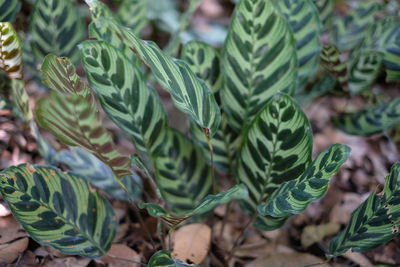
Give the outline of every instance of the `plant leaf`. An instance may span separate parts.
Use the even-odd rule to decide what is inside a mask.
[[[114,18],[113,12],[109,9],[107,5],[100,1],[96,0],[85,0],[85,1],[89,7],[92,19],[93,20],[94,20],[105,17],[112,18]]]
[[[43,59],[47,54],[52,53],[58,56],[68,57],[74,62],[78,61],[79,55],[76,45],[84,39],[85,33],[85,27],[82,19],[79,15],[79,12],[72,0],[66,0],[62,1],[56,0],[37,0],[34,7],[30,24],[30,30],[32,34],[32,50],[38,61],[42,62]]]
[[[288,217],[293,214],[297,214],[303,211],[308,205],[310,203],[319,199],[326,193],[331,176],[335,174],[343,163],[346,161],[350,154],[350,148],[344,145],[336,144],[323,152],[309,165],[304,173],[300,177],[295,180],[290,181],[283,184],[272,194],[266,205],[262,204],[258,206],[258,212],[265,217],[267,215],[275,217]]]
[[[150,156],[161,151],[167,138],[166,132],[167,122],[166,114],[162,103],[154,89],[150,87],[146,84],[144,75],[141,70],[129,61],[121,51],[106,42],[100,41],[86,41],[82,43],[80,48],[84,67],[91,86],[96,92],[103,108],[111,120],[115,123],[133,139],[137,150]]]
[[[141,33],[149,21],[147,15],[149,2],[146,0],[123,0],[120,5],[116,14],[121,23],[125,26],[130,28],[136,36],[140,36]]]
[[[133,51],[138,55],[141,59],[152,71],[155,78],[160,85],[171,94],[174,104],[183,112],[189,116],[191,120],[198,124],[201,127],[209,130],[211,136],[217,131],[220,121],[220,110],[211,91],[202,80],[198,79],[185,62],[179,60],[175,60],[164,53],[158,47],[154,42],[144,41],[136,37],[130,29],[119,25],[113,21],[108,19],[100,19],[95,22],[96,28],[109,28],[116,35]]]
[[[297,90],[302,89],[309,79],[316,71],[318,67],[320,58],[319,57],[322,48],[320,40],[321,24],[317,8],[311,0],[290,0],[286,1],[277,1],[279,9],[284,15],[287,20],[293,32],[296,43],[296,49],[298,60],[298,81]]]
[[[396,98],[388,102],[356,112],[352,113],[345,113],[341,114],[333,119],[334,125],[343,131],[349,134],[367,136],[383,132],[384,130],[392,127],[400,123],[400,98]]]
[[[10,22],[0,22],[0,69],[7,73],[8,77],[12,79],[22,79],[22,45],[17,33]]]
[[[16,79],[12,79],[11,82],[11,94],[12,100],[22,118],[25,122],[30,122],[33,120],[33,116],[31,107],[29,101],[29,97],[25,89],[25,85],[24,81]]]
[[[400,189],[400,163],[396,163],[392,168],[390,173],[385,179],[385,185],[383,191],[379,193],[374,192],[353,212],[350,221],[344,230],[332,240],[329,247],[329,251],[327,255],[331,257],[343,254],[350,249],[354,252],[364,252],[386,243],[391,240],[394,236],[398,235],[400,219],[400,207],[399,203]]]
[[[54,167],[42,166],[34,166],[27,164],[23,164],[16,167],[11,167],[0,173],[0,191],[7,202],[13,214],[32,238],[43,245],[50,245],[66,254],[79,255],[92,258],[99,257],[107,252],[115,235],[117,222],[111,205],[97,192],[93,192],[85,181],[74,175],[62,172]]]
[[[150,258],[150,259],[147,265],[149,267],[184,267],[188,266],[197,267],[201,267],[198,265],[188,265],[183,263],[179,260],[173,259],[171,255],[171,252],[166,250],[162,250],[157,252]]]
[[[111,136],[104,127],[102,121],[100,120],[98,111],[89,88],[82,82],[75,72],[75,68],[67,58],[58,58],[51,54],[46,57],[42,66],[42,70],[44,77],[44,81],[53,91],[49,98],[40,99],[36,113],[38,124],[52,133],[66,145],[77,146],[84,148],[92,153],[110,167],[118,178],[131,174],[131,162],[129,158],[119,153],[114,147],[113,141]]]
[[[295,42],[288,24],[277,8],[275,0],[241,0],[236,6],[230,25],[221,60],[224,85],[221,92],[221,98],[228,121],[233,130],[238,133],[247,128],[259,110],[264,107],[268,100],[279,92],[286,92],[290,94],[294,91],[297,77],[297,57],[295,47]]]
[[[338,80],[341,86],[344,91],[348,91],[347,74],[347,64],[340,59],[341,53],[336,46],[332,45],[328,45],[323,48],[323,49],[321,53],[321,63],[324,68],[331,74],[335,76]]]
[[[250,199],[242,203],[242,207],[245,212],[251,213],[256,212],[257,205],[264,203],[277,188],[283,183],[298,178],[305,170],[307,166],[311,161],[312,143],[312,137],[310,125],[305,115],[295,102],[289,96],[283,95],[278,95],[273,98],[260,112],[249,127],[247,134],[244,137],[244,142],[239,155],[237,174],[237,178],[240,182],[245,184],[249,190]],[[267,218],[259,217],[259,228],[262,224],[261,221],[265,220],[265,227],[262,229],[270,229],[267,221],[272,221],[274,218]]]
[[[21,5],[20,1],[16,0],[0,0],[0,11],[1,9],[0,16],[0,22],[9,22],[13,23],[14,22],[19,11],[21,7]]]
[[[334,13],[334,0],[312,0],[317,8],[319,12],[320,20],[322,23],[323,27],[323,31],[329,31],[331,28],[333,23]]]

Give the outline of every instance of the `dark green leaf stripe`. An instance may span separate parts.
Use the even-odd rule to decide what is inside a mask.
[[[15,79],[11,79],[11,97],[14,104],[17,108],[22,118],[25,122],[30,122],[33,120],[33,116],[31,107],[29,101],[29,97],[25,89],[25,85],[24,81]]]
[[[21,7],[21,4],[19,0],[0,0],[0,22],[14,22],[17,15]]]
[[[293,32],[296,43],[296,49],[298,60],[298,85],[296,89],[301,89],[306,83],[310,77],[310,76],[314,74],[319,64],[319,57],[321,49],[322,49],[320,41],[321,24],[317,8],[311,0],[284,0],[282,1],[277,1],[280,10],[288,21]]]
[[[321,63],[324,68],[330,73],[335,76],[336,76],[341,86],[344,91],[348,91],[347,74],[347,66],[345,62],[344,62],[340,59],[341,53],[336,46],[332,45],[329,45],[324,47],[321,53]]]
[[[395,99],[377,106],[368,108],[357,112],[340,114],[338,117],[332,118],[335,126],[347,133],[354,135],[362,135],[366,136],[375,134],[379,133],[400,123],[400,98],[395,98]]]
[[[94,88],[100,100],[101,105],[112,121],[114,122],[132,138],[138,151],[151,155],[160,152],[166,140],[167,117],[162,104],[155,90],[147,85],[143,74],[140,69],[130,62],[121,51],[106,42],[100,41],[86,41],[81,44],[81,53],[85,70],[92,88]]]
[[[378,52],[371,52],[360,52],[351,63],[349,68],[348,79],[348,84],[350,92],[354,95],[362,92],[371,88],[371,87],[377,78],[380,72],[382,64],[383,56]]]
[[[45,83],[53,90],[49,98],[44,98],[39,101],[37,106],[36,115],[39,125],[51,132],[66,145],[82,147],[91,152],[111,168],[117,177],[122,177],[126,175],[130,175],[131,163],[129,158],[119,153],[114,147],[113,141],[111,136],[104,127],[99,115],[99,113],[89,89],[79,78],[75,72],[75,68],[67,58],[58,58],[51,54],[46,57],[42,66],[42,71]]]
[[[108,19],[98,19],[94,25],[99,28],[109,28],[133,51],[140,57],[145,64],[149,66],[152,71],[155,78],[160,85],[171,94],[173,102],[180,110],[188,115],[192,121],[196,123],[201,127],[208,130],[211,135],[215,134],[219,126],[220,120],[220,111],[211,90],[207,87],[205,83],[197,77],[190,69],[185,62],[179,60],[175,60],[161,51],[155,43],[144,41],[136,37],[130,29],[119,25],[113,21]]]
[[[8,76],[12,79],[22,79],[22,45],[17,33],[10,22],[0,22],[0,70],[6,72]]]
[[[23,164],[16,167],[11,167],[0,173],[0,190],[3,197],[7,202],[13,214],[32,238],[43,245],[50,245],[66,254],[79,255],[92,258],[99,257],[107,252],[115,235],[117,222],[111,205],[97,192],[93,192],[85,181],[74,175],[62,172],[56,168],[45,166],[35,166]]]
[[[364,252],[386,243],[391,240],[394,236],[398,235],[400,223],[400,163],[396,163],[392,168],[390,174],[385,180],[385,185],[383,191],[379,193],[371,193],[368,199],[361,204],[352,214],[350,221],[343,231],[331,241],[329,248],[328,256],[337,256],[345,253],[350,249],[354,252]]]
[[[139,36],[148,22],[147,12],[148,10],[149,1],[145,0],[123,0],[118,9],[116,16],[124,26],[128,27],[132,30],[135,35]]]
[[[331,29],[333,23],[334,11],[334,0],[313,0],[313,1],[317,8],[319,12],[320,20],[322,23],[323,27],[323,31],[327,31]]]
[[[184,264],[180,261],[172,258],[171,252],[166,250],[163,250],[156,252],[150,259],[147,265],[149,267],[186,267],[190,266],[195,267],[201,267],[198,265],[190,265]]]
[[[264,203],[277,188],[283,183],[298,178],[305,170],[311,160],[312,142],[312,137],[310,125],[305,115],[293,100],[289,96],[284,95],[274,97],[257,116],[250,126],[248,132],[244,138],[244,142],[239,155],[237,175],[237,179],[248,187],[250,199],[242,204],[246,212],[256,212],[256,206]],[[267,222],[263,229],[270,229]]]
[[[228,121],[233,129],[238,132],[246,128],[259,110],[267,103],[270,98],[280,92],[292,93],[294,91],[297,77],[297,58],[295,48],[295,42],[288,24],[276,6],[276,1],[268,0],[241,0],[236,6],[229,29],[222,56],[222,73],[224,81],[221,98]]]
[[[357,8],[353,9],[350,13],[345,16],[336,19],[334,27],[333,38],[337,47],[342,51],[351,50],[355,48],[360,45],[368,33],[369,27],[375,20],[378,12],[382,10],[382,4],[375,1],[369,1],[365,1],[359,2]]]
[[[193,209],[199,202],[211,192],[213,183],[212,178],[212,169],[207,165],[200,152],[198,147],[189,139],[182,134],[172,129],[168,133],[169,140],[165,144],[165,154],[154,157],[154,161],[156,176],[156,181],[162,196],[172,211],[177,212],[185,211]]]
[[[220,72],[220,58],[219,51],[215,48],[205,43],[198,41],[191,41],[185,45],[183,49],[183,59],[188,65],[195,74],[205,82],[208,87],[212,89],[214,93],[220,90],[222,83],[222,78]]]
[[[258,208],[259,213],[264,216],[268,215],[275,217],[288,217],[293,214],[297,214],[303,211],[308,205],[310,203],[319,199],[326,193],[331,176],[335,174],[344,162],[346,161],[350,154],[350,148],[344,145],[336,144],[323,152],[309,165],[304,173],[300,177],[295,180],[290,181],[283,184],[275,191],[265,205],[259,205]]]
[[[77,62],[79,55],[76,45],[84,39],[85,34],[83,21],[79,14],[79,12],[72,0],[65,0],[61,1],[57,0],[37,0],[35,4],[30,24],[30,28],[32,35],[32,50],[38,61],[42,62],[43,59],[47,54],[52,53],[58,56],[63,56],[71,58],[72,61]]]
[[[94,20],[105,17],[112,18],[113,18],[113,12],[109,9],[107,5],[100,1],[96,0],[85,0],[85,1],[89,7],[91,14],[93,20]]]

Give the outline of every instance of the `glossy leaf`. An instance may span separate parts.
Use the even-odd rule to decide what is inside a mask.
[[[320,58],[319,57],[322,47],[320,42],[321,24],[317,8],[311,0],[289,0],[285,1],[277,1],[280,10],[288,21],[293,32],[296,43],[296,49],[298,60],[298,81],[297,90],[302,88],[316,71],[318,67]]]
[[[40,166],[35,166],[23,164],[16,167],[11,167],[0,173],[0,190],[3,197],[7,202],[14,216],[33,239],[45,246],[51,246],[66,254],[79,255],[92,258],[99,257],[107,252],[115,235],[117,222],[111,205],[97,192],[93,192],[85,181],[74,175],[62,172],[54,167]]]
[[[12,79],[22,79],[22,45],[17,33],[10,22],[0,22],[0,70],[6,72],[8,76]]]
[[[131,29],[135,35],[139,36],[149,21],[147,16],[148,6],[149,4],[147,0],[123,0],[120,5],[116,14],[116,16],[123,25]]]
[[[21,7],[21,4],[19,0],[0,0],[0,22],[9,22],[13,23],[14,22],[19,11]]]
[[[121,154],[114,148],[113,141],[111,136],[104,127],[100,117],[92,95],[88,87],[83,83],[75,72],[75,68],[67,58],[58,58],[51,54],[46,57],[42,66],[42,70],[44,77],[44,81],[53,91],[49,98],[45,98],[40,100],[37,105],[36,115],[39,125],[51,132],[66,145],[82,147],[92,153],[110,167],[118,178],[131,174],[130,171],[131,166],[129,158]]]
[[[347,69],[347,64],[341,60],[341,53],[337,48],[337,47],[333,45],[329,45],[324,47],[321,53],[321,63],[324,68],[331,74],[335,76],[338,80],[341,86],[344,91],[348,91],[347,74],[348,70]]]
[[[367,136],[379,133],[400,123],[400,98],[396,98],[383,104],[365,109],[357,112],[340,114],[338,117],[333,118],[334,125],[348,134],[356,135],[360,135]]]
[[[32,51],[40,63],[47,54],[52,53],[58,56],[68,57],[75,62],[78,60],[79,56],[76,45],[83,40],[85,35],[85,26],[77,8],[72,0],[65,0],[61,1],[57,0],[37,0],[35,4],[30,23],[30,30],[32,34]]]
[[[268,200],[266,204],[262,204],[258,206],[258,212],[265,217],[267,215],[275,217],[288,217],[293,214],[297,214],[303,211],[308,205],[308,204],[317,200],[325,194],[328,188],[330,177],[334,175],[350,155],[350,148],[344,145],[335,144],[323,152],[309,165],[304,173],[300,177],[295,180],[290,181],[283,184],[276,190]]]
[[[248,186],[250,199],[242,203],[243,210],[248,213],[256,212],[256,207],[261,204],[266,202],[271,195],[282,183],[296,179],[303,173],[308,165],[311,161],[312,143],[312,137],[310,125],[305,115],[293,100],[289,96],[283,95],[278,95],[271,100],[257,116],[249,127],[247,134],[244,137],[244,142],[239,155],[238,166],[236,177],[241,182]],[[279,226],[283,221],[274,226],[271,218],[258,217],[258,227],[265,230],[269,230]],[[262,221],[266,222],[262,227]]]
[[[236,6],[230,25],[221,60],[224,85],[221,92],[221,97],[225,113],[232,128],[239,133],[246,128],[261,108],[275,95],[279,92],[286,92],[290,94],[294,91],[297,77],[297,59],[294,39],[289,25],[277,7],[276,1],[268,0],[241,0]]]
[[[211,136],[217,131],[220,121],[220,110],[211,91],[202,80],[198,79],[185,62],[179,60],[175,60],[164,53],[155,43],[144,41],[135,36],[133,32],[128,28],[119,25],[112,20],[100,19],[95,22],[96,28],[109,28],[116,35],[133,51],[138,55],[141,59],[152,71],[155,78],[160,85],[171,94],[173,101],[177,108],[189,116],[190,119],[201,127],[208,130]]]
[[[86,41],[81,44],[81,53],[84,67],[88,77],[91,87],[95,89],[101,104],[110,119],[129,135],[134,140],[135,146],[141,153],[148,153],[149,156],[160,152],[167,138],[166,134],[167,120],[165,111],[163,105],[154,89],[147,85],[143,74],[140,69],[130,62],[121,51],[106,42],[100,41]]]
[[[198,265],[188,265],[183,263],[179,260],[175,259],[173,259],[170,251],[165,250],[161,250],[161,251],[156,252],[150,259],[147,265],[149,267],[186,267],[190,266],[195,267],[201,267]]]
[[[354,252],[365,252],[388,242],[394,237],[398,235],[400,219],[400,164],[396,163],[392,168],[389,175],[385,180],[385,185],[383,191],[379,193],[374,192],[353,212],[349,222],[345,229],[331,241],[329,248],[328,256],[337,256],[345,253],[350,249]]]

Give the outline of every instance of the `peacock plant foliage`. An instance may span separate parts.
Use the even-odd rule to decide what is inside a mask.
[[[123,1],[115,15],[104,3],[94,0],[86,0],[93,18],[87,32],[74,1],[37,0],[30,24],[30,48],[34,56],[32,61],[40,64],[41,76],[50,93],[36,104],[33,116],[24,87],[23,49],[17,33],[10,22],[0,22],[0,66],[11,82],[11,97],[16,111],[30,126],[47,166],[24,164],[7,168],[0,173],[0,191],[15,216],[32,238],[42,244],[52,246],[66,254],[76,254],[93,258],[104,255],[110,247],[117,228],[116,218],[108,199],[101,192],[107,193],[109,197],[129,201],[133,205],[147,210],[149,214],[173,229],[187,220],[203,220],[216,205],[236,200],[257,229],[271,230],[281,227],[290,216],[302,212],[310,203],[323,197],[327,191],[330,180],[351,154],[347,145],[334,144],[312,160],[313,135],[308,119],[295,99],[295,94],[303,91],[317,72],[319,66],[325,66],[331,80],[336,78],[352,92],[367,88],[378,75],[377,67],[385,67],[390,81],[398,79],[398,25],[394,17],[370,25],[370,20],[379,9],[375,4],[367,10],[368,17],[358,21],[362,9],[350,14],[359,24],[350,29],[356,34],[349,33],[347,25],[335,25],[337,46],[323,47],[319,37],[332,27],[331,1],[292,0],[283,1],[263,0],[240,0],[236,6],[223,48],[217,48],[199,41],[184,43],[180,58],[173,58],[174,44],[164,51],[154,42],[141,40],[141,32],[149,20],[146,11],[149,7],[146,0]],[[329,254],[336,256],[351,248],[356,251],[364,251],[391,239],[397,226],[399,168],[397,164],[388,178],[383,193],[374,194],[355,211],[348,227],[332,242]],[[361,128],[368,134],[377,132],[398,121],[398,99],[390,104],[356,115],[342,117],[337,122],[357,132]],[[173,103],[187,118],[187,132],[171,128],[166,110],[159,95],[159,89],[169,93]],[[104,125],[101,109],[134,145],[137,154],[128,156],[117,150],[112,135]],[[168,250],[155,253],[147,266],[187,266],[172,258]],[[360,47],[348,70],[341,60],[339,49],[352,49]],[[69,149],[56,150],[40,133],[38,126],[51,133]],[[12,1],[0,17],[12,22],[20,6]],[[143,182],[156,184],[157,196],[143,190]],[[221,191],[221,176],[230,177],[231,189]],[[76,66],[83,66],[84,76],[76,71]],[[343,36],[352,36],[351,43],[346,43]],[[133,19],[125,12],[136,12]],[[91,38],[84,42],[86,31]],[[180,31],[188,24],[183,20]],[[380,125],[373,120],[383,120]]]

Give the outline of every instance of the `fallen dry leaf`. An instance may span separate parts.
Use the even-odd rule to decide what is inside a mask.
[[[298,267],[305,266],[313,264],[322,263],[317,265],[320,267],[330,267],[330,265],[322,262],[325,261],[310,254],[302,253],[276,253],[270,255],[266,257],[260,258],[254,261],[253,261],[246,265],[248,267],[267,267],[265,266],[272,267]]]
[[[16,221],[14,217],[10,216],[6,216],[8,217],[0,217],[0,245],[1,245],[5,244],[22,237],[27,237],[27,235],[25,231],[21,228],[20,224]]]
[[[349,259],[355,263],[356,263],[360,266],[365,267],[372,267],[373,265],[369,260],[367,257],[360,253],[356,253],[349,251],[342,255],[342,256]]]
[[[88,258],[79,258],[73,257],[69,257],[67,258],[56,258],[49,260],[47,260],[45,264],[41,265],[44,267],[55,267],[53,266],[62,267],[86,267],[89,263],[92,260]]]
[[[0,245],[0,263],[3,263],[10,264],[16,260],[20,254],[26,250],[29,242],[29,238],[22,238],[10,243]]]
[[[108,263],[108,267],[138,267],[140,266],[141,258],[139,254],[135,251],[127,246],[122,244],[113,244],[107,254],[100,259],[103,263]],[[128,260],[133,261],[135,262],[129,262]],[[117,259],[114,257],[120,258],[122,259]]]
[[[289,253],[294,252],[294,250],[286,246],[265,241],[266,242],[262,242],[251,244],[242,245],[234,250],[234,255],[237,257],[245,257],[256,258],[263,257],[276,253]]]
[[[172,238],[173,244],[173,250],[172,254],[175,258],[187,263],[192,264],[200,264],[204,260],[208,253],[211,241],[211,228],[204,224],[190,224],[184,226],[180,228],[174,233]]]
[[[306,226],[303,230],[302,234],[301,235],[301,243],[304,248],[307,248],[313,244],[321,241],[326,237],[332,235],[336,233],[340,230],[340,224],[338,223],[326,223],[328,224],[314,225]]]

